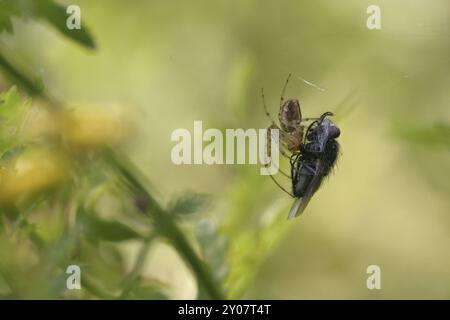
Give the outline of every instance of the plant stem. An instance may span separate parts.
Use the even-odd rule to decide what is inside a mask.
[[[124,281],[124,288],[120,296],[120,299],[123,299],[127,297],[129,293],[133,288],[136,279],[139,275],[147,257],[148,252],[155,237],[155,233],[150,235],[144,241],[140,250],[138,254],[134,265],[130,272],[126,277]]]
[[[151,195],[137,177],[142,177],[143,175],[123,157],[119,157],[119,155],[111,150],[105,154],[113,168],[119,171],[133,197],[136,202],[136,206],[144,213],[149,215],[153,220],[159,233],[171,242],[174,247],[191,268],[197,279],[200,289],[204,289],[207,294],[213,299],[224,299],[224,295],[211,274],[208,266],[199,257],[180,228],[176,225],[175,217],[164,210]],[[51,97],[43,90],[16,68],[0,53],[0,67],[12,81],[16,83],[26,90],[32,96],[39,97],[47,101],[53,112],[60,113],[62,109],[60,103]],[[109,298],[113,298],[100,291],[96,290],[95,294]],[[86,287],[91,287],[91,283],[86,283]]]
[[[202,261],[188,241],[188,240],[175,221],[175,216],[171,215],[162,208],[151,195],[144,186],[138,179],[137,176],[141,177],[143,174],[137,174],[138,170],[130,163],[110,150],[108,159],[111,164],[121,175],[132,194],[136,202],[136,206],[144,213],[149,215],[153,220],[156,226],[156,230],[164,237],[170,241],[174,247],[191,268],[197,279],[199,286],[213,299],[224,299],[224,295],[212,275],[207,265]]]
[[[2,68],[6,74],[12,81],[20,86],[25,89],[32,96],[37,96],[42,94],[42,89],[38,87],[35,83],[26,77],[19,71],[0,53],[0,68]]]

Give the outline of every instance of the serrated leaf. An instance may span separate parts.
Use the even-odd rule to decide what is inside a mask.
[[[20,96],[16,86],[12,86],[9,90],[5,92],[0,94],[0,115],[2,123],[15,121],[18,117],[22,115],[26,108],[25,104],[22,100]]]
[[[206,205],[206,204],[210,196],[203,194],[193,193],[189,193],[178,198],[171,202],[169,209],[170,212],[176,214],[180,214],[184,215],[191,214],[199,210]]]
[[[0,164],[4,165],[20,153],[23,149],[23,147],[20,143],[18,134],[25,118],[27,112],[31,106],[29,102],[23,100],[20,96],[16,87],[14,86],[7,91],[0,94]]]
[[[227,253],[228,247],[228,243],[227,238],[220,234],[217,230],[214,224],[207,220],[202,220],[197,226],[196,234],[205,260],[207,261],[214,275],[218,279],[223,279],[227,275],[228,269],[227,264],[225,260]]]

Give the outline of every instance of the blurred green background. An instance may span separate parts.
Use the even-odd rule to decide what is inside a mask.
[[[98,46],[95,50],[88,50],[63,37],[46,23],[13,19],[14,34],[1,33],[0,49],[30,74],[40,78],[51,95],[70,105],[119,105],[132,120],[132,133],[121,146],[152,183],[160,199],[166,201],[187,191],[210,194],[208,207],[181,222],[188,234],[193,234],[195,229],[215,227],[226,245],[224,286],[230,297],[272,299],[335,299],[450,298],[450,205],[449,201],[450,139],[450,8],[447,0],[426,1],[422,0],[368,1],[363,0],[277,1],[162,1],[87,0],[58,2],[80,5],[83,23],[88,27]],[[268,106],[273,114],[277,114],[280,92],[288,73],[294,73],[285,96],[300,99],[303,116],[315,116],[331,110],[341,131],[342,154],[335,171],[313,198],[304,215],[294,220],[285,220],[292,200],[277,188],[268,177],[259,175],[259,166],[244,165],[173,165],[170,158],[172,130],[179,128],[193,129],[193,120],[203,120],[205,128],[266,128],[269,124],[263,112],[259,88],[264,87]],[[143,276],[165,283],[171,298],[195,298],[197,290],[192,274],[170,246],[158,241],[152,247],[142,272]],[[373,3],[381,7],[382,30],[370,30],[366,27],[367,7]],[[380,265],[382,290],[367,290],[366,267]],[[138,249],[136,242],[120,243],[120,252],[126,261],[132,261]],[[319,85],[323,90],[306,85],[301,78]],[[6,80],[0,80],[2,91],[10,87]],[[105,207],[114,207],[114,201],[106,198]],[[289,181],[280,176],[280,180],[289,188]]]

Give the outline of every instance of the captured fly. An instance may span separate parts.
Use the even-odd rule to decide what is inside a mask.
[[[272,180],[284,191],[296,199],[289,213],[288,218],[293,218],[303,213],[312,196],[318,189],[322,181],[331,171],[339,154],[339,144],[335,139],[339,137],[340,131],[338,127],[330,120],[326,117],[334,115],[330,112],[326,112],[319,118],[302,118],[299,101],[296,99],[289,99],[284,102],[284,95],[286,87],[290,77],[289,75],[283,88],[281,96],[278,117],[280,125],[277,125],[268,111],[264,101],[264,93],[262,93],[263,103],[265,112],[272,122],[268,130],[268,136],[272,129],[279,129],[280,144],[279,145],[281,154],[290,159],[291,168],[291,172],[290,176],[280,170],[280,172],[292,181],[292,193],[285,189],[271,176]],[[269,135],[267,141],[268,147],[268,151],[270,154],[270,136]],[[306,130],[304,123],[310,122]]]
[[[340,129],[330,120],[325,117],[334,115],[330,112],[325,112],[319,119],[312,122],[306,131],[304,143],[301,145],[299,153],[292,155],[291,160],[291,171],[293,195],[296,199],[289,213],[288,218],[292,218],[298,216],[303,212],[313,195],[318,189],[324,177],[328,175],[333,167],[339,154],[339,144],[335,139],[340,136]]]

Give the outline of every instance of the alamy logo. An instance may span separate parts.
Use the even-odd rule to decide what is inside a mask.
[[[69,265],[66,270],[66,274],[69,274],[66,281],[66,285],[67,289],[72,290],[77,290],[81,289],[81,268],[77,265]]]
[[[69,30],[80,29],[81,29],[81,10],[79,6],[75,5],[71,5],[67,7],[66,12],[66,13],[70,15],[67,19],[66,21],[66,25]]]
[[[203,133],[203,125],[202,121],[194,121],[193,138],[189,130],[180,128],[173,131],[171,137],[171,141],[178,142],[172,149],[171,154],[171,159],[173,163],[177,165],[204,164],[210,165],[217,164],[259,164],[263,166],[260,170],[260,175],[272,175],[277,173],[279,169],[279,134],[278,129],[271,129],[269,138],[267,129],[225,129],[225,137],[221,130],[212,128],[207,129]],[[269,155],[267,143],[270,138],[270,157]]]
[[[381,10],[379,6],[377,5],[372,5],[368,6],[367,11],[366,11],[369,15],[367,19],[366,25],[369,30],[380,30],[381,28]]]
[[[369,265],[367,268],[367,272],[370,276],[367,278],[366,285],[369,290],[377,289],[381,289],[381,270],[379,266],[377,265]]]

